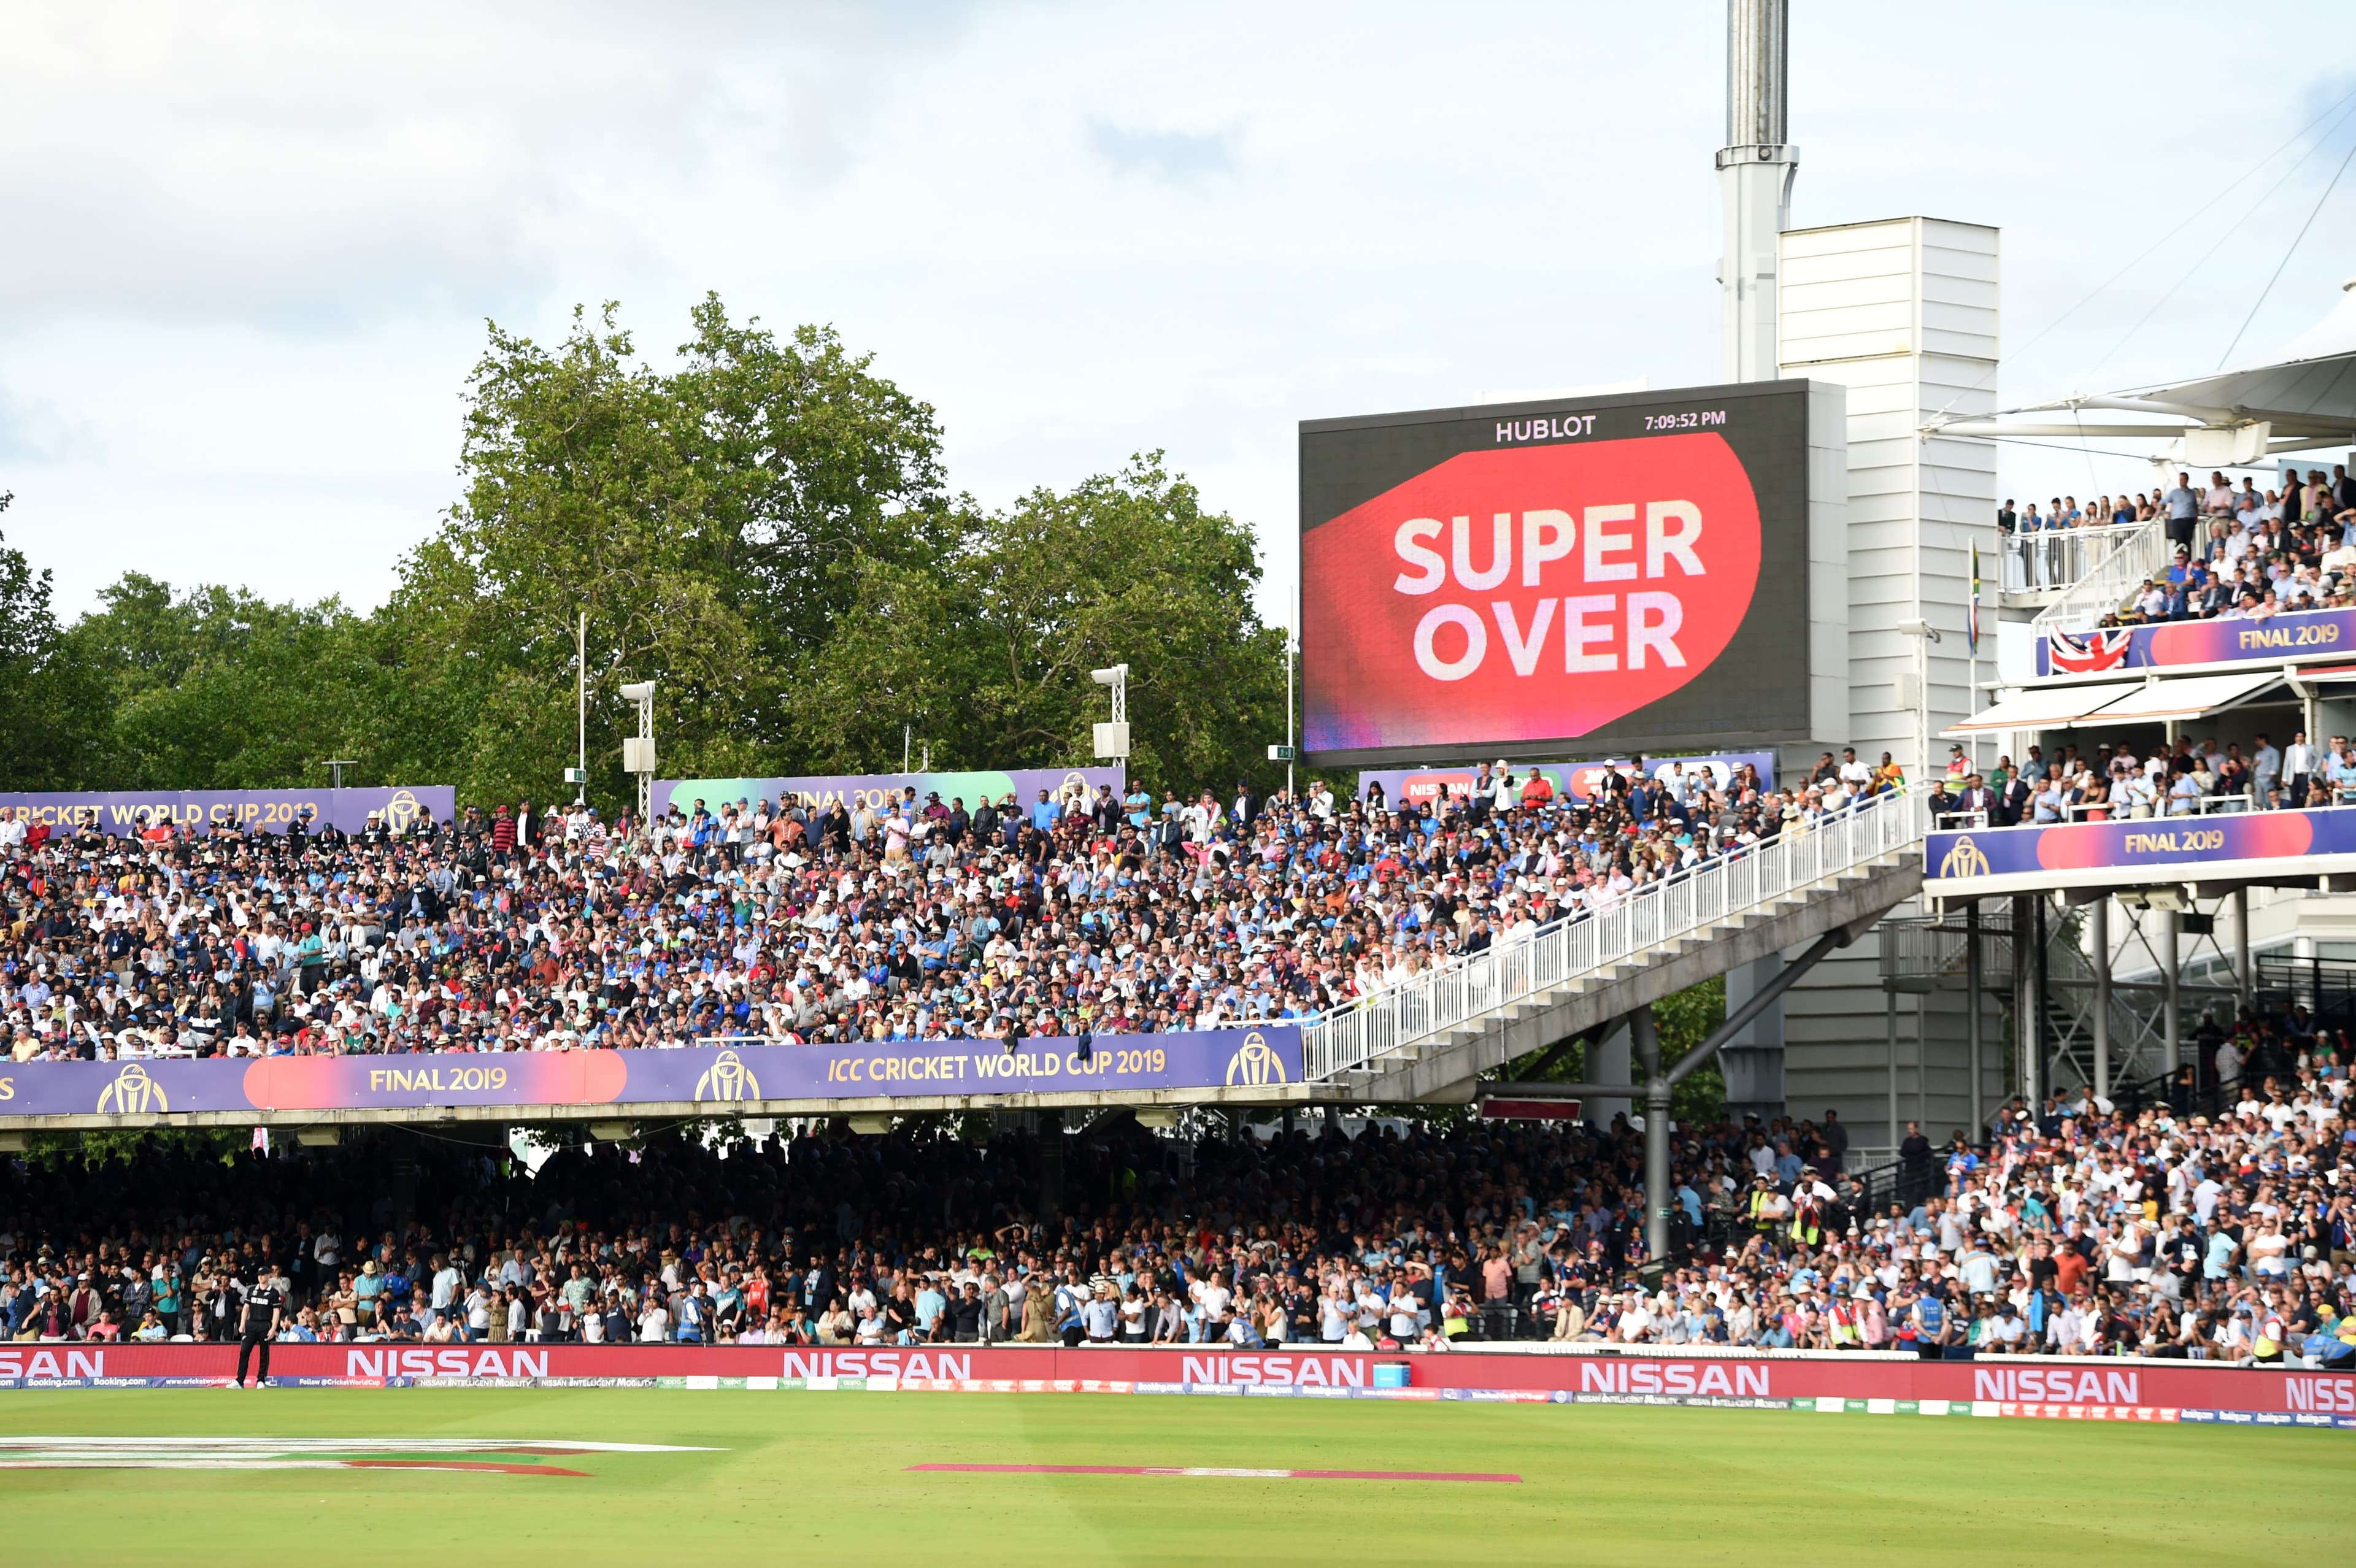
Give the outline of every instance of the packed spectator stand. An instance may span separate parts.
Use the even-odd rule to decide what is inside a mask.
[[[1320,784],[1302,799],[1128,795],[969,803],[907,786],[887,805],[755,801],[681,804],[651,824],[606,823],[592,809],[469,808],[459,821],[276,835],[153,825],[139,837],[55,834],[16,815],[0,823],[10,913],[0,964],[15,1059],[677,1046],[716,1037],[802,1042],[1162,1031],[1312,1017],[1551,922],[1610,908],[1656,882],[1815,824],[1903,781],[1886,755],[1873,767],[1849,753],[1783,791],[1752,773],[1635,767],[1603,773],[1590,799],[1558,799],[1544,773],[1483,767],[1472,793],[1430,803],[1341,802]]]
[[[1838,1122],[1679,1128],[1671,1255],[1645,1256],[1637,1133],[1451,1119],[1254,1129],[1226,1119],[1159,1135],[1118,1114],[1068,1142],[1063,1207],[1042,1202],[1037,1130],[920,1119],[875,1138],[814,1122],[750,1147],[652,1131],[635,1146],[571,1144],[533,1174],[510,1152],[387,1126],[343,1147],[220,1154],[166,1136],[118,1162],[44,1155],[0,1164],[0,1314],[14,1339],[225,1338],[264,1270],[284,1271],[293,1339],[871,1343],[935,1340],[1397,1344],[1428,1349],[1521,1336],[1586,1344],[2160,1355],[2337,1366],[2356,1353],[2346,1035],[2296,1014],[2238,1019],[2202,1041],[2214,1072],[2129,1104],[2061,1099],[1940,1142],[1912,1136],[1893,1168],[1855,1171]],[[527,807],[357,834],[57,836],[18,819],[6,831],[8,1018],[15,1058],[665,1047],[719,1037],[815,1040],[1153,1029],[1310,1015],[1547,921],[1571,918],[1901,787],[1895,769],[1847,753],[1777,789],[1755,776],[1644,768],[1605,773],[1592,799],[1562,800],[1544,776],[1483,768],[1472,794],[1431,803],[1124,798],[891,804],[693,803],[648,827]]]
[[[820,1119],[761,1140],[718,1143],[698,1125],[650,1130],[631,1145],[573,1143],[532,1170],[509,1149],[393,1126],[332,1147],[234,1153],[165,1138],[120,1161],[33,1157],[0,1165],[0,1317],[12,1339],[57,1342],[230,1339],[244,1294],[269,1278],[287,1294],[285,1340],[865,1345],[942,1342],[1313,1345],[1440,1350],[1483,1339],[1539,1339],[1577,1345],[1900,1351],[1925,1356],[2133,1355],[2323,1368],[2356,1366],[2356,1159],[2347,1107],[2349,1039],[2292,1017],[2248,1017],[2212,1041],[2231,1081],[2213,1102],[2161,1094],[2133,1109],[2076,1093],[2000,1113],[1984,1141],[1910,1134],[1894,1169],[1853,1173],[1838,1119],[1677,1128],[1674,1254],[1644,1257],[1641,1138],[1632,1130],[1452,1120],[1254,1126],[1219,1117],[1160,1134],[1117,1115],[1077,1135],[926,1119],[884,1136],[851,1136]],[[1040,1136],[1063,1138],[1066,1207],[1051,1214],[1041,1203]]]
[[[2079,529],[2115,529],[2157,522],[2164,526],[2170,546],[2167,565],[2146,578],[2098,625],[2110,627],[2196,619],[2262,619],[2300,610],[2356,607],[2356,479],[2337,464],[2329,478],[2319,469],[2287,471],[2279,487],[2263,489],[2245,475],[2237,489],[2222,473],[2212,473],[2204,487],[2181,472],[2173,485],[2128,497],[2102,496],[2082,507],[2074,496],[2053,497],[2043,513],[2033,500],[2020,510],[2008,499],[1998,511],[1997,525],[2015,548],[2034,556],[2045,540],[2057,545]]]
[[[1936,784],[1932,808],[1941,827],[2043,825],[2321,807],[2356,803],[2356,740],[2335,734],[2319,748],[2301,731],[2293,731],[2282,747],[2266,731],[2257,731],[2245,741],[2187,734],[2138,746],[2131,735],[2057,744],[2050,758],[2040,744],[2029,744],[2019,764],[2007,753],[1985,773],[1973,767],[1960,746],[1953,748],[1946,775]]]

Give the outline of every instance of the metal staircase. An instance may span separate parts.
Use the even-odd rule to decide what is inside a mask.
[[[1562,921],[1520,941],[1508,940],[1315,1020],[1303,1030],[1307,1078],[1341,1099],[1379,1103],[1466,1099],[1480,1073],[1737,966],[1839,929],[1858,934],[1920,888],[1926,811],[1921,796],[1910,792],[1875,797],[1815,827],[1645,888],[1612,908]]]
[[[2092,965],[2081,949],[2078,927],[2059,910],[2047,925],[2045,993],[2042,1005],[2046,1071],[2041,1081],[2063,1089],[2094,1083],[2095,1057],[2095,1012],[2100,994]],[[1952,914],[1942,920],[1892,922],[1882,929],[1879,954],[1884,987],[1901,992],[1961,991],[1966,987],[1968,929],[1962,916]],[[2158,985],[2115,981],[2109,997],[2108,1040],[2112,1081],[2103,1092],[2160,1072],[2165,1058],[2162,989]],[[2013,937],[2005,901],[1990,901],[1980,919],[1982,992],[2002,997],[2008,1012],[2017,1002]]]

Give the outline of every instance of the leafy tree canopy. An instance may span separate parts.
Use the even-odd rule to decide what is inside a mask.
[[[360,758],[355,781],[454,782],[465,799],[552,798],[575,751],[575,628],[585,613],[593,798],[613,809],[631,799],[618,743],[636,725],[618,684],[655,679],[662,772],[673,776],[896,768],[905,724],[946,768],[1084,763],[1105,699],[1087,671],[1118,661],[1131,665],[1132,773],[1152,786],[1215,785],[1265,774],[1264,745],[1282,733],[1282,640],[1252,610],[1259,571],[1248,528],[1212,510],[1157,452],[1062,493],[1042,488],[999,512],[948,492],[937,417],[823,326],[778,335],[708,297],[691,311],[691,335],[664,366],[641,356],[616,305],[575,312],[563,340],[547,347],[493,324],[466,390],[455,499],[434,535],[405,559],[390,603],[364,616],[335,602],[278,605],[220,584],[183,592],[134,572],[105,592],[99,609],[61,632],[48,608],[48,576],[0,547],[0,688],[18,787],[246,788],[317,781],[326,757]]]

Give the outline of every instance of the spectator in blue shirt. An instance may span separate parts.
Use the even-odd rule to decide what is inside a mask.
[[[1050,797],[1049,793],[1043,789],[1038,792],[1038,799],[1030,809],[1030,820],[1033,827],[1043,832],[1051,831],[1062,814],[1059,805]]]

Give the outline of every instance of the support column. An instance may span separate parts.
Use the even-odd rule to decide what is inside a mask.
[[[1915,1059],[1917,1087],[1915,1120],[1926,1128],[1932,1124],[1928,1111],[1927,1083],[1928,1080],[1928,1056],[1925,994],[1918,993],[1916,997],[1915,1019]]]
[[[2018,1061],[2024,1099],[2041,1108],[2042,1087],[2037,1068],[2041,1049],[2041,1021],[2036,1017],[2039,989],[2035,978],[2036,922],[2029,895],[2017,895],[2010,901],[2009,927],[2015,1053]]]
[[[1966,939],[1965,970],[1967,1061],[1971,1081],[1971,1104],[1976,1136],[1985,1122],[1983,1112],[1984,1055],[1982,1006],[1983,976],[1979,901],[1974,900],[1965,904]]]
[[[2110,1023],[2113,995],[2113,960],[2109,924],[2110,897],[2106,894],[2091,907],[2094,979],[2093,1048],[2094,1089],[2106,1099],[2110,1094],[2112,1081]]]
[[[2237,1001],[2237,1014],[2249,1012],[2253,1008],[2254,989],[2249,925],[2249,890],[2244,886],[2235,890],[2233,898],[2235,946],[2234,966]]]
[[[1037,1115],[1041,1143],[1039,1159],[1040,1209],[1043,1223],[1051,1224],[1062,1217],[1065,1190],[1065,1151],[1064,1112],[1059,1108],[1041,1110]]]
[[[1670,1087],[1662,1072],[1657,1030],[1650,1006],[1644,1006],[1630,1015],[1630,1038],[1642,1069],[1645,1094],[1644,1144],[1645,1234],[1647,1261],[1657,1265],[1665,1263],[1669,1248],[1669,1212],[1673,1200],[1669,1175],[1669,1116]]]
[[[2021,1070],[2022,1096],[2032,1104],[2040,1104],[2047,1086],[2048,1067],[2051,1058],[2045,1048],[2044,1037],[2049,1013],[2049,955],[2048,901],[2043,894],[2034,894],[2030,900],[2033,914],[2031,958],[2032,969],[2030,1050]]]
[[[395,1143],[391,1185],[392,1228],[399,1243],[406,1245],[408,1226],[412,1218],[416,1189],[416,1168],[413,1147],[405,1136]]]
[[[2164,1068],[2172,1078],[2181,1065],[2180,1011],[2179,1006],[2180,962],[2178,912],[2171,910],[2158,912],[2163,1005]]]
[[[1885,989],[1887,1059],[1887,1123],[1889,1146],[1894,1152],[1901,1140],[1899,1114],[1899,1064],[1896,989]]]
[[[1614,1025],[1590,1052],[1587,1077],[1593,1082],[1608,1083],[1627,1083],[1642,1082],[1633,1076],[1630,1029],[1625,1025]],[[1586,1119],[1601,1129],[1608,1129],[1613,1116],[1630,1113],[1636,1108],[1630,1100],[1599,1097],[1586,1113]]]

